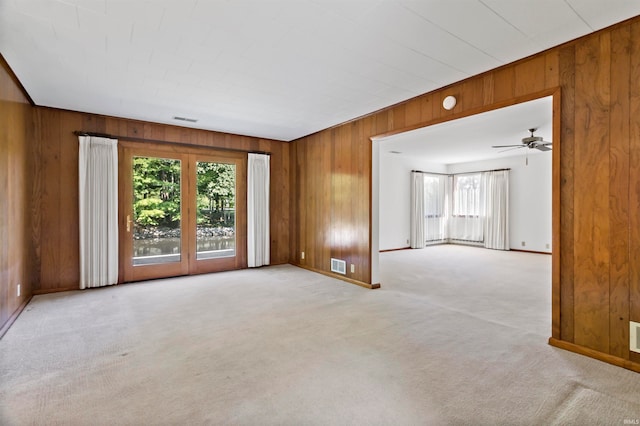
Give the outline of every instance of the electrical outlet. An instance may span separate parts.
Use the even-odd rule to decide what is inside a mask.
[[[547,250],[548,249],[550,248],[550,244],[547,243],[546,246]]]
[[[350,269],[351,273],[355,273],[355,265],[353,264],[351,264]]]
[[[304,260],[305,258],[305,253],[303,250],[301,253],[301,260]]]
[[[630,350],[637,353],[640,353],[640,323],[630,321]]]
[[[521,244],[522,247],[525,247],[526,245],[525,241],[522,241]]]
[[[21,295],[21,284],[17,284],[17,297],[20,297]]]
[[[406,241],[406,244],[409,244],[410,242],[410,241],[408,238]]]

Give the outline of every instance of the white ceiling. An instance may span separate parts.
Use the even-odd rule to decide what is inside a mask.
[[[376,140],[380,145],[380,152],[413,157],[419,157],[430,163],[443,164],[461,163],[519,155],[551,155],[551,153],[528,148],[506,149],[490,148],[494,145],[522,145],[521,139],[530,135],[527,129],[536,128],[535,136],[541,136],[546,142],[552,142],[552,102],[553,98],[550,96],[539,99],[471,116],[426,127]]]
[[[0,50],[36,104],[40,105],[283,140],[293,140],[521,58],[640,14],[640,0],[175,0],[0,0]],[[175,115],[199,120],[194,125],[173,120]]]

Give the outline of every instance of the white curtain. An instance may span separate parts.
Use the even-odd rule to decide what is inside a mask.
[[[424,176],[422,172],[411,171],[411,195],[410,199],[411,203],[410,230],[410,248],[425,248],[425,224],[424,201]]]
[[[449,225],[449,237],[452,242],[458,241],[465,242],[482,242],[484,237],[483,233],[484,221],[482,215],[484,208],[484,197],[481,179],[481,173],[475,174],[462,174],[453,176],[452,201],[452,212]]]
[[[99,287],[118,283],[118,166],[117,140],[105,138],[85,136],[79,136],[79,194],[80,248],[80,289]]]
[[[484,172],[482,176],[483,182],[485,204],[484,225],[485,231],[484,239],[486,248],[505,250],[509,250],[509,170],[498,171]]]
[[[247,235],[248,267],[257,267],[270,264],[270,238],[269,227],[270,223],[269,214],[269,187],[270,165],[270,155],[248,153],[247,213],[248,231]]]
[[[427,244],[440,243],[448,239],[448,204],[449,176],[424,173],[424,204],[425,226],[425,239]]]

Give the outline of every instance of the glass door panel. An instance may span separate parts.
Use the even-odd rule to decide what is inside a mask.
[[[182,257],[181,248],[181,161],[177,159],[138,156],[133,158],[133,260],[133,266],[180,262]]]
[[[120,272],[123,282],[137,281],[165,277],[187,275],[189,270],[187,225],[188,219],[184,216],[188,190],[188,165],[187,156],[179,153],[171,153],[140,147],[121,147],[120,175],[119,180],[121,222],[120,235]]]
[[[225,163],[209,161],[196,161],[196,259],[201,260],[234,257],[236,253],[236,165]]]
[[[193,182],[189,207],[196,213],[191,216],[189,226],[190,248],[195,254],[190,257],[190,273],[201,273],[237,269],[246,267],[246,154],[236,153],[219,153],[219,155],[193,154],[189,159],[191,169],[190,178]]]

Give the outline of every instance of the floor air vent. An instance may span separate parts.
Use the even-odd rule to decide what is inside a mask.
[[[337,259],[331,258],[331,271],[334,272],[342,274],[346,274],[346,261]]]
[[[640,323],[630,321],[630,350],[635,352],[640,353]]]

